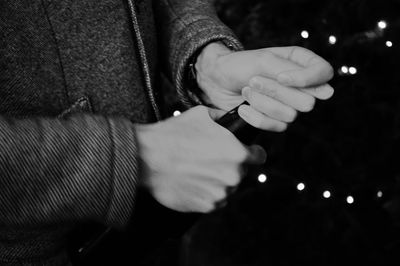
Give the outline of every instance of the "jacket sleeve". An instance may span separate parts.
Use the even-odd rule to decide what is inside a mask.
[[[241,44],[231,30],[218,19],[213,0],[196,0],[192,1],[182,0],[157,0],[153,3],[155,11],[155,15],[162,56],[162,62],[167,75],[174,84],[183,103],[188,107],[193,106],[196,102],[196,98],[188,89],[186,79],[189,63],[196,54],[206,45],[211,42],[220,41],[232,49],[237,50],[243,49]]]
[[[114,227],[122,227],[127,224],[133,209],[136,188],[138,177],[138,154],[134,126],[131,122],[121,119],[109,119],[102,117],[83,115],[62,119],[52,119],[40,118],[18,119],[0,116],[0,225],[33,226],[87,220],[95,220]]]

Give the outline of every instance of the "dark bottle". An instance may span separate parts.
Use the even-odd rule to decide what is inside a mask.
[[[230,131],[243,143],[247,145],[251,144],[255,140],[260,130],[252,126],[246,122],[239,116],[238,112],[238,108],[242,105],[249,105],[249,103],[245,101],[227,113],[216,121],[217,123],[226,128]]]

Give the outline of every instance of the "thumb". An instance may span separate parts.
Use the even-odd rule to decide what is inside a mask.
[[[262,146],[255,144],[248,147],[248,156],[246,160],[246,163],[251,164],[263,164],[265,163],[267,158],[267,154],[265,150]]]
[[[218,109],[207,107],[209,114],[212,120],[216,121],[217,120],[221,117],[226,113],[226,111]]]

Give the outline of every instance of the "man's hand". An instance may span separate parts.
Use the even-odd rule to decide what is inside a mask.
[[[211,43],[203,49],[196,62],[197,82],[205,94],[205,101],[222,110],[228,111],[245,100],[249,102],[250,106],[244,105],[239,108],[239,115],[250,124],[261,129],[275,131],[282,131],[286,129],[287,125],[295,119],[297,111],[306,112],[312,110],[316,99],[326,100],[333,95],[333,88],[326,83],[333,77],[333,70],[329,63],[309,50],[299,47],[279,47],[245,51],[233,52],[220,43]]]
[[[266,155],[264,150],[259,146],[245,147],[235,138],[233,134],[213,121],[224,112],[207,108],[202,105],[189,110],[181,115],[156,124],[138,125],[137,132],[141,157],[145,171],[141,184],[147,189],[158,202],[167,207],[177,211],[190,212],[208,212],[215,209],[217,203],[226,198],[228,188],[237,186],[241,178],[243,164],[261,164],[265,162]]]

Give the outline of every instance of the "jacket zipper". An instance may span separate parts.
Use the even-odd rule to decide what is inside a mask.
[[[135,6],[132,0],[127,0],[128,2],[131,19],[134,31],[135,37],[139,52],[141,63],[142,68],[142,72],[145,83],[145,87],[154,112],[157,120],[159,121],[162,119],[160,111],[155,99],[154,92],[152,86],[150,73],[150,69],[149,67],[145,49],[143,40],[142,38],[138,21]]]

